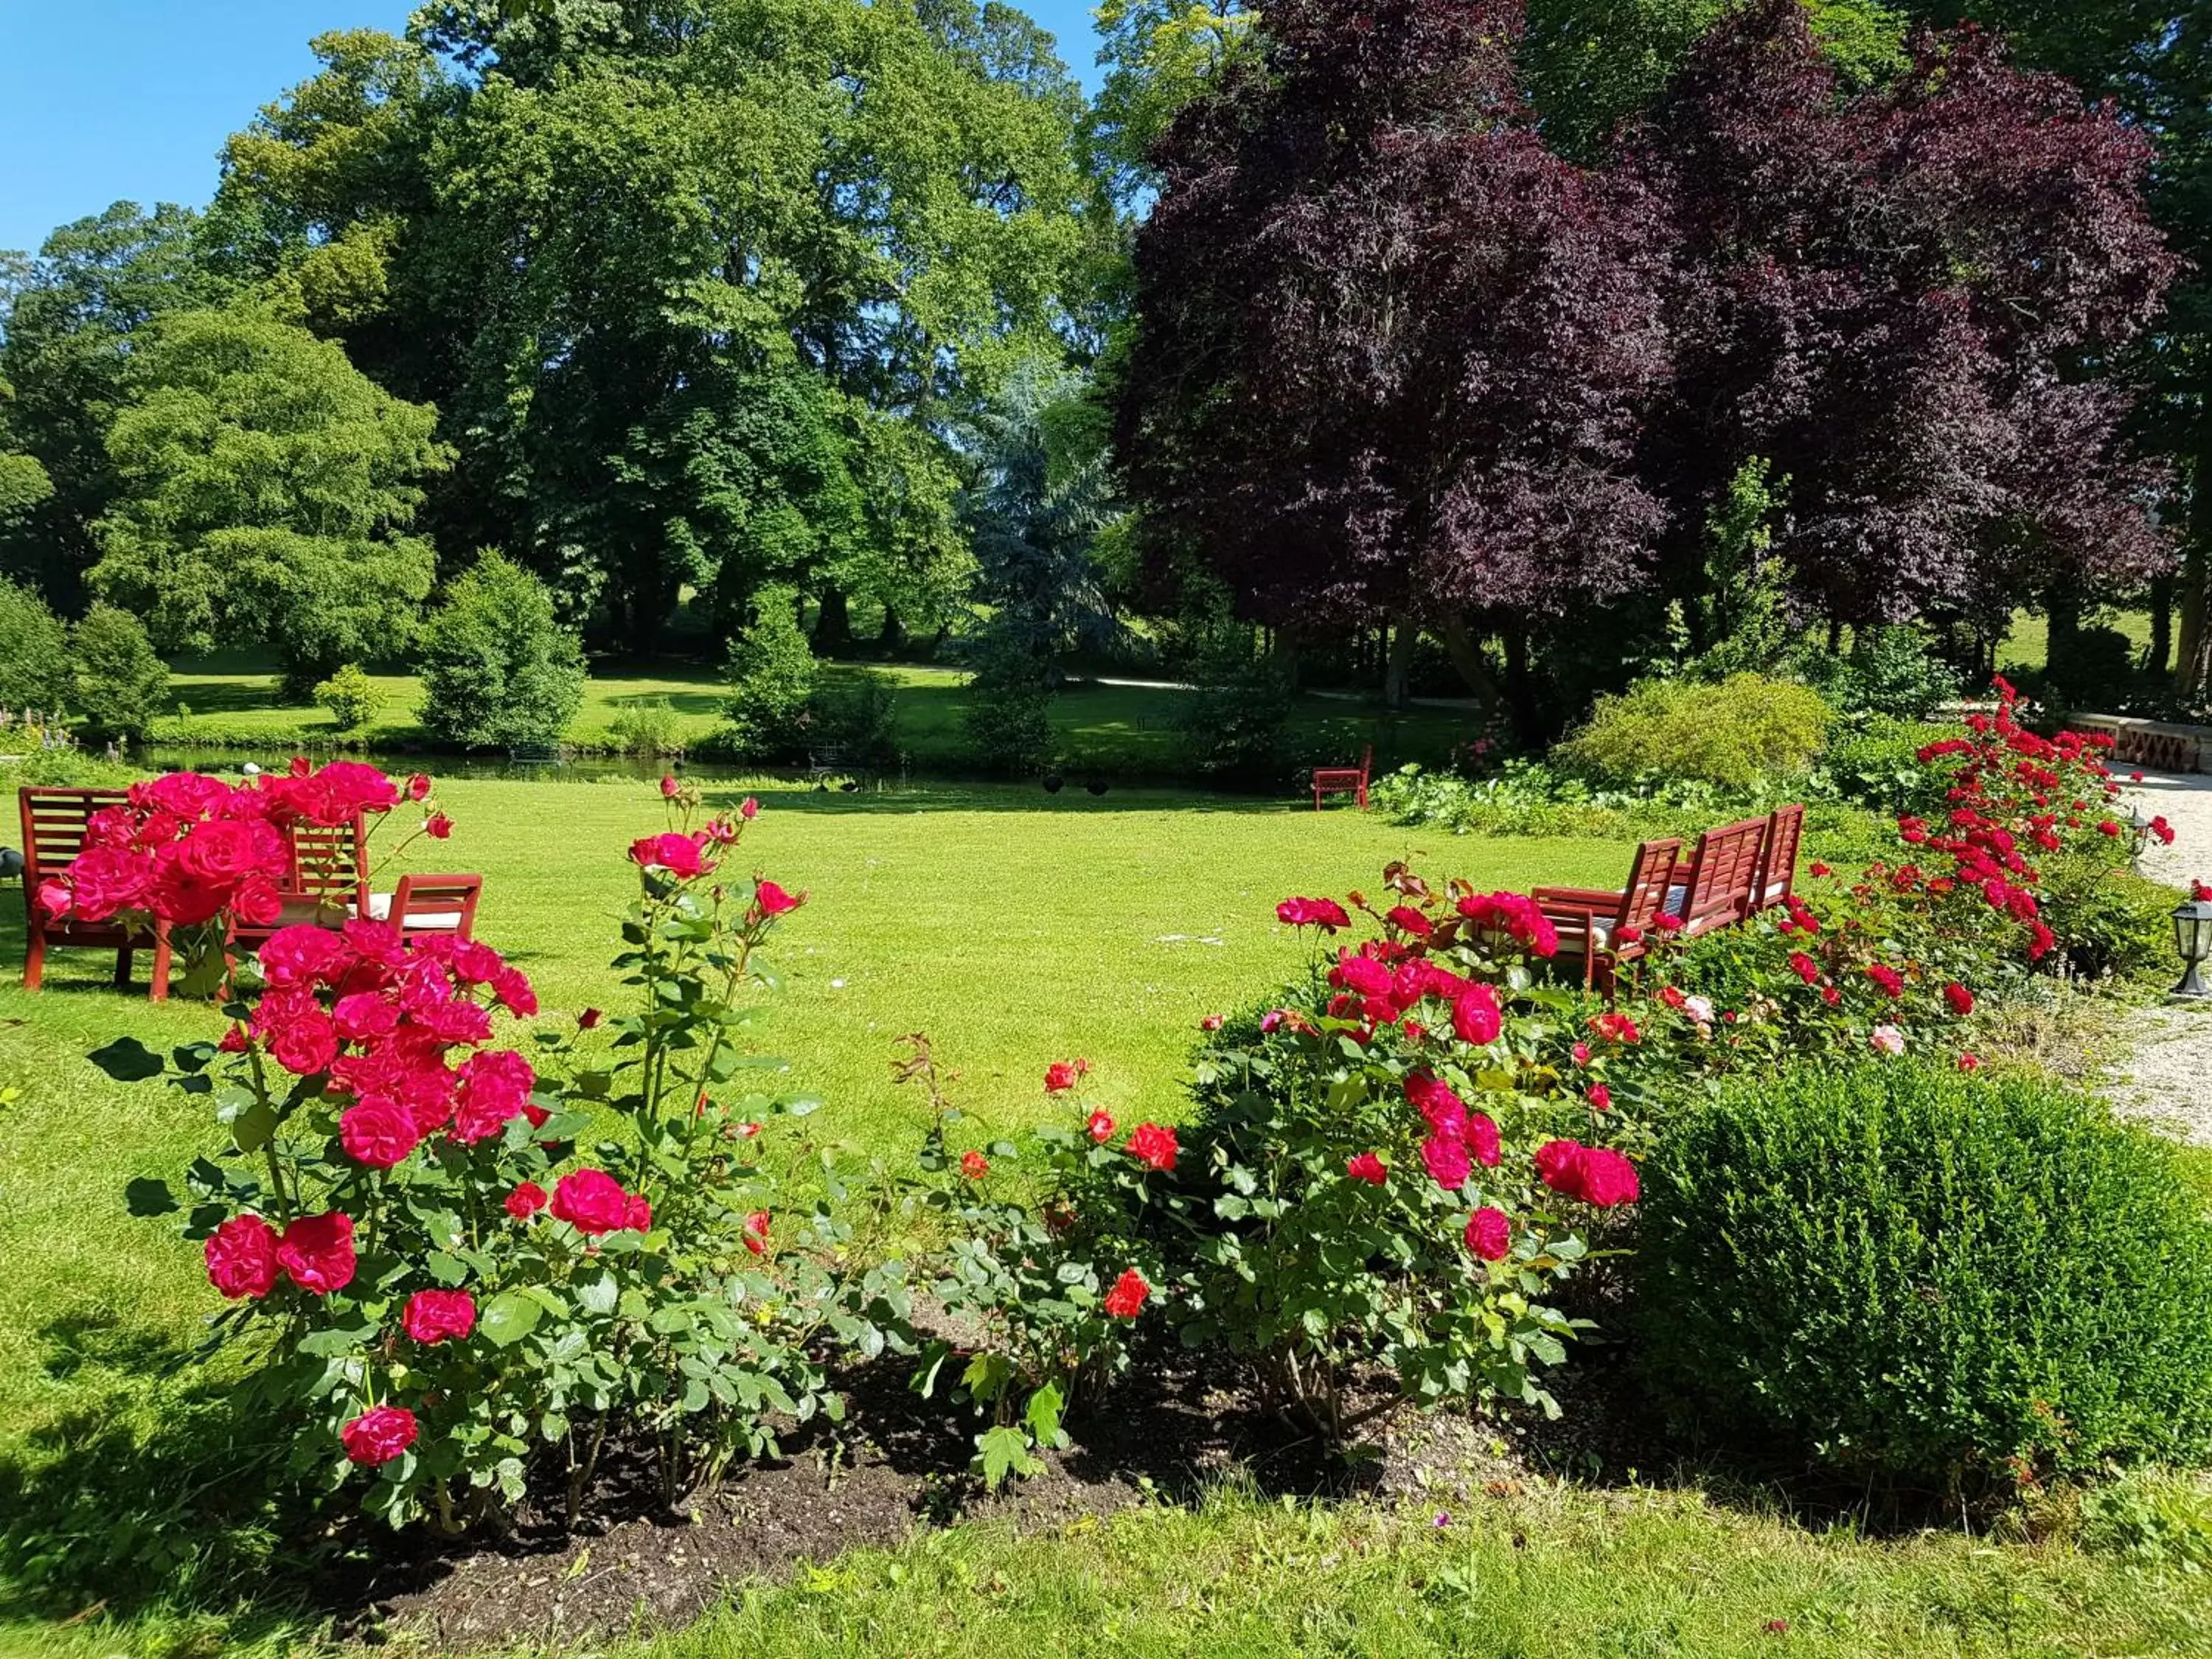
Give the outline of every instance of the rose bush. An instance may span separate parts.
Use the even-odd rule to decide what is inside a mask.
[[[672,799],[674,828],[632,848],[641,885],[615,963],[636,997],[635,1012],[535,1035],[534,1054],[492,1046],[497,1018],[538,1012],[529,980],[487,945],[435,935],[407,941],[378,921],[283,928],[239,971],[222,1041],[183,1045],[167,1060],[125,1041],[94,1058],[131,1081],[162,1074],[213,1106],[230,1144],[187,1172],[186,1234],[203,1241],[210,1283],[232,1304],[215,1318],[212,1346],[247,1345],[247,1383],[296,1434],[295,1464],[338,1482],[352,1467],[374,1472],[364,1504],[397,1524],[423,1515],[452,1529],[520,1499],[535,1473],[560,1478],[572,1519],[611,1441],[653,1455],[666,1498],[776,1443],[775,1425],[842,1411],[826,1374],[832,1353],[904,1342],[903,1297],[894,1267],[846,1272],[841,1229],[825,1205],[792,1216],[759,1158],[763,1122],[801,1116],[814,1104],[746,1086],[783,1068],[740,1048],[748,988],[773,982],[760,953],[775,919],[801,902],[765,881],[720,876],[754,811],[689,830],[696,797]],[[268,816],[247,816],[226,786],[162,780],[132,810],[175,819],[115,845],[144,866],[210,870]],[[318,823],[399,792],[369,768],[280,780],[267,795]],[[130,1196],[141,1214],[184,1208],[163,1182],[139,1180]],[[262,866],[242,861],[230,896],[252,903]],[[98,889],[71,869],[72,902]]]

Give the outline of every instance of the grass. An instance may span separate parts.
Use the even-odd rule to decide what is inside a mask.
[[[341,737],[327,711],[315,705],[277,702],[277,675],[250,659],[180,664],[171,682],[173,714],[157,725],[155,741],[164,747],[329,744]],[[1064,762],[1077,771],[1155,781],[1173,780],[1182,769],[1182,744],[1175,717],[1188,694],[1174,687],[1074,682],[1055,701],[1053,717]],[[1356,699],[1312,694],[1297,699],[1291,722],[1292,744],[1302,752],[1355,763],[1364,744],[1374,744],[1382,766],[1440,758],[1461,738],[1464,720],[1459,710],[1429,707],[1394,714]],[[668,664],[655,669],[594,673],[568,738],[580,748],[613,749],[613,727],[625,710],[658,701],[667,704],[683,741],[696,744],[720,725],[725,693],[718,675],[705,668]],[[962,670],[896,664],[881,669],[899,684],[896,742],[917,769],[957,770],[970,763],[963,721],[967,694]],[[368,724],[348,738],[356,748],[396,750],[422,748],[429,740],[416,720],[421,685],[413,676],[385,673],[370,677],[385,700]],[[823,672],[833,678],[858,672],[853,665],[831,664]]]
[[[2017,669],[2041,669],[2048,665],[2048,620],[2042,613],[2024,611],[2014,613],[2008,632],[1996,651],[1996,665],[2001,672]],[[2139,653],[2148,648],[2153,627],[2148,611],[2124,610],[2084,617],[2085,626],[2109,626],[2124,635]]]
[[[899,1652],[994,1656],[1087,1654],[1680,1655],[1711,1659],[1783,1650],[1767,1621],[1784,1620],[1790,1650],[1846,1656],[2204,1652],[2208,1615],[2199,1582],[2142,1574],[2063,1546],[1992,1545],[1955,1535],[1875,1543],[1711,1502],[1692,1489],[1537,1485],[1476,1500],[1440,1529],[1431,1510],[1273,1504],[1231,1491],[1195,1511],[1159,1508],[1023,1537],[970,1524],[823,1564],[785,1584],[750,1588],[696,1627],[603,1650],[642,1659]],[[1099,1065],[1098,1098],[1121,1119],[1179,1115],[1185,1054],[1199,1018],[1261,994],[1301,961],[1301,943],[1272,918],[1277,897],[1371,883],[1384,860],[1413,853],[1426,872],[1502,887],[1616,878],[1628,849],[1610,842],[1456,839],[1363,817],[1118,790],[1102,799],[1010,787],[767,795],[745,860],[813,896],[781,934],[776,964],[787,981],[759,1035],[830,1107],[808,1123],[845,1148],[896,1155],[913,1144],[921,1106],[888,1082],[891,1039],[927,1028],[966,1107],[997,1127],[1042,1115],[1044,1063],[1079,1054]],[[316,1634],[283,1596],[283,1553],[250,1497],[264,1443],[224,1413],[220,1377],[161,1375],[214,1305],[193,1249],[164,1224],[127,1218],[119,1193],[133,1175],[171,1175],[215,1139],[204,1104],[172,1093],[112,1085],[80,1055],[126,1030],[155,1044],[208,1034],[216,1018],[204,1006],[153,1007],[106,988],[101,957],[64,954],[41,996],[0,985],[0,1532],[18,1482],[31,1482],[37,1528],[64,1553],[59,1587],[0,1583],[0,1652],[66,1659],[293,1651]],[[661,823],[659,799],[635,785],[477,781],[441,790],[459,827],[406,861],[486,873],[480,932],[532,972],[552,1022],[615,995],[604,964],[629,885],[623,845]],[[0,968],[19,960],[21,921],[12,900],[0,908]],[[108,1607],[71,1626],[44,1622],[112,1594]]]

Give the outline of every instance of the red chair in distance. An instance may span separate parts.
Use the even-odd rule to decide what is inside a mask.
[[[1638,847],[1625,890],[1618,891],[1540,886],[1530,894],[1559,934],[1558,962],[1563,967],[1579,958],[1583,987],[1610,995],[1620,965],[1647,954],[1650,937],[1674,885],[1681,843],[1677,838],[1647,841]]]
[[[57,878],[82,848],[88,822],[97,811],[127,802],[126,791],[26,786],[18,791],[25,864],[21,878],[27,912],[26,950],[23,983],[27,990],[40,989],[46,953],[53,948],[113,949],[118,954],[113,981],[118,988],[130,985],[135,949],[148,945],[154,951],[149,994],[153,1001],[166,1000],[171,947],[165,927],[131,928],[113,919],[92,923],[73,916],[46,916],[37,899],[43,881]]]
[[[481,894],[483,877],[474,874],[412,874],[402,876],[392,894],[370,894],[367,915],[397,926],[404,939],[440,933],[465,940],[472,938],[473,920]]]
[[[1370,744],[1364,750],[1358,768],[1316,768],[1311,774],[1316,811],[1322,810],[1324,793],[1353,793],[1358,810],[1366,811],[1373,750]]]

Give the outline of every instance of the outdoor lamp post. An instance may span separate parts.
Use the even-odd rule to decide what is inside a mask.
[[[2200,969],[2212,957],[2212,901],[2197,900],[2179,905],[2172,913],[2178,949],[2185,964],[2185,975],[2172,994],[2178,997],[2197,999],[2212,997],[2212,986],[2208,986]]]

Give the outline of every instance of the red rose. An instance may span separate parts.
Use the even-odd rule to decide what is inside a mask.
[[[641,1194],[630,1194],[626,1200],[624,1221],[626,1230],[637,1231],[641,1233],[649,1231],[652,1225],[652,1210],[648,1200]]]
[[[340,1139],[346,1152],[357,1162],[372,1168],[390,1169],[403,1162],[419,1144],[423,1132],[411,1111],[395,1099],[378,1097],[357,1103],[341,1114]]]
[[[1595,1207],[1607,1208],[1634,1201],[1639,1197],[1639,1182],[1633,1165],[1623,1156],[1607,1148],[1586,1148],[1580,1159],[1580,1197]]]
[[[792,896],[774,881],[763,879],[757,883],[756,902],[764,915],[771,917],[781,915],[800,906],[805,900],[805,895]]]
[[[1607,1085],[1601,1083],[1591,1085],[1588,1092],[1589,1103],[1595,1110],[1602,1111],[1609,1109],[1611,1103],[1610,1091]]]
[[[330,1018],[318,1008],[301,1012],[276,1030],[270,1046],[271,1055],[287,1070],[301,1077],[313,1076],[327,1070],[337,1054],[337,1037]]]
[[[1487,1261],[1501,1261],[1509,1254],[1510,1243],[1510,1226],[1507,1216],[1495,1207],[1484,1206],[1475,1211],[1467,1224],[1464,1236],[1468,1249],[1479,1258]]]
[[[629,1225],[629,1196],[613,1177],[597,1169],[583,1168],[562,1176],[556,1184],[551,1204],[551,1213],[589,1237],[625,1230]]]
[[[418,803],[428,798],[432,789],[432,781],[427,775],[415,774],[408,778],[405,787],[406,795],[410,801]]]
[[[1454,1000],[1452,1014],[1453,1030],[1461,1041],[1474,1046],[1485,1046],[1497,1039],[1502,1029],[1502,1018],[1493,989],[1486,984],[1473,986]]]
[[[1942,993],[1954,1014],[1962,1018],[1971,1014],[1976,1006],[1974,995],[1969,988],[1958,982],[1946,984]]]
[[[1575,1063],[1579,1066],[1589,1064],[1592,1052],[1588,1042],[1578,1042],[1572,1045],[1571,1056]]]
[[[399,1022],[399,1010],[389,998],[376,993],[363,992],[340,998],[331,1010],[331,1018],[337,1036],[343,1041],[357,1042],[391,1035]]]
[[[1276,914],[1282,923],[1294,927],[1316,926],[1329,933],[1350,926],[1349,918],[1343,907],[1333,900],[1301,897],[1285,900],[1278,905]]]
[[[450,837],[453,825],[448,815],[441,811],[430,814],[423,822],[422,833],[433,839],[442,841]]]
[[[353,1279],[356,1263],[353,1244],[354,1224],[351,1216],[335,1211],[317,1215],[296,1217],[284,1230],[277,1247],[277,1261],[295,1285],[316,1295],[326,1295],[343,1289]]]
[[[1453,1139],[1464,1138],[1467,1118],[1466,1107],[1449,1085],[1425,1069],[1409,1073],[1402,1085],[1407,1099],[1419,1109],[1433,1133]]]
[[[672,775],[665,774],[659,781],[660,793],[664,799],[673,799],[678,793],[680,787]]]
[[[1171,1128],[1145,1121],[1132,1132],[1127,1145],[1129,1152],[1149,1168],[1162,1172],[1172,1170],[1177,1158],[1178,1147],[1176,1132]]]
[[[414,1413],[404,1407],[386,1406],[374,1408],[343,1425],[340,1437],[348,1459],[359,1467],[377,1468],[403,1455],[416,1441],[418,1428]]]
[[[410,1297],[403,1311],[402,1326],[408,1337],[426,1346],[449,1340],[466,1339],[473,1330],[477,1314],[471,1294],[464,1290],[432,1290],[417,1291]]]
[[[1420,1149],[1424,1164],[1431,1178],[1443,1189],[1455,1191],[1463,1187],[1472,1169],[1468,1145],[1457,1137],[1433,1134],[1424,1139]]]
[[[576,1023],[580,1030],[590,1030],[596,1028],[604,1018],[603,1012],[595,1007],[588,1007],[578,1015]]]
[[[971,1149],[964,1152],[960,1160],[960,1168],[963,1177],[972,1181],[981,1181],[989,1171],[988,1161],[981,1152]]]
[[[1554,1190],[1572,1195],[1577,1181],[1576,1171],[1583,1149],[1578,1143],[1565,1139],[1554,1139],[1539,1147],[1534,1155],[1534,1164],[1540,1180]]]
[[[1887,996],[1894,999],[1901,996],[1903,988],[1903,977],[1898,971],[1881,963],[1875,963],[1868,966],[1865,971],[1867,977],[1875,982]]]
[[[1982,1063],[1978,1057],[1970,1052],[1962,1052],[1958,1058],[1958,1068],[1962,1072],[1970,1073],[1978,1069]]]
[[[1346,1172],[1348,1178],[1370,1184],[1382,1185],[1388,1181],[1388,1170],[1374,1152],[1365,1152],[1347,1159]]]
[[[204,1253],[207,1274],[210,1283],[227,1298],[261,1297],[273,1288],[278,1272],[276,1234],[259,1215],[240,1214],[226,1220],[205,1240]]]
[[[1809,955],[1800,951],[1790,954],[1788,965],[1808,986],[1819,981],[1820,971],[1818,965]]]
[[[702,840],[674,832],[644,837],[633,842],[629,855],[645,870],[661,870],[681,879],[695,878],[711,871],[714,866],[702,858]]]
[[[1074,1088],[1083,1074],[1077,1061],[1052,1062],[1044,1075],[1044,1089],[1048,1095],[1062,1092]]]
[[[747,797],[738,808],[740,818],[749,822],[756,818],[760,809],[757,798]]]
[[[523,1055],[512,1050],[481,1051],[470,1056],[459,1068],[453,1139],[465,1145],[473,1145],[499,1133],[509,1120],[522,1114],[535,1083],[534,1071]]]
[[[1086,1123],[1087,1132],[1095,1143],[1102,1144],[1111,1138],[1115,1127],[1115,1120],[1103,1109],[1091,1113]]]
[[[743,1223],[742,1234],[746,1249],[757,1255],[763,1254],[767,1249],[771,1218],[769,1212],[762,1210],[749,1213]]]
[[[1500,1162],[1502,1152],[1500,1133],[1494,1121],[1486,1115],[1479,1112],[1470,1115],[1467,1121],[1465,1139],[1468,1150],[1474,1160],[1486,1167],[1496,1167]]]
[[[1104,1310],[1109,1316],[1133,1319],[1138,1315],[1148,1297],[1152,1288],[1137,1271],[1133,1268],[1124,1271],[1109,1291],[1103,1301]]]
[[[1401,905],[1392,908],[1387,914],[1386,920],[1402,931],[1419,938],[1426,938],[1433,932],[1433,923],[1419,910],[1408,906]]]
[[[547,1204],[547,1195],[542,1188],[533,1182],[525,1181],[520,1184],[504,1199],[504,1207],[512,1218],[526,1222]]]
[[[271,988],[297,988],[332,981],[349,966],[355,953],[345,936],[314,925],[296,925],[276,931],[262,945],[258,955],[264,978]]]
[[[1224,1022],[1224,1017],[1218,1013],[1204,1016],[1200,1022],[1200,1030],[1210,1033],[1221,1030]]]

